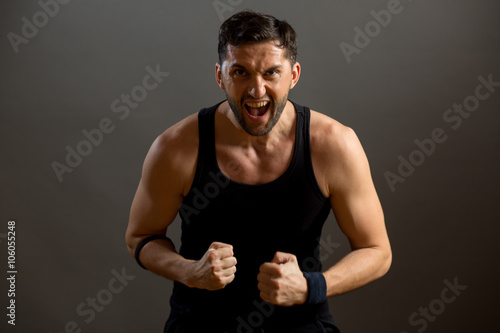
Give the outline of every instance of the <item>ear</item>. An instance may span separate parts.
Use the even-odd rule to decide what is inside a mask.
[[[215,74],[217,83],[222,90],[225,90],[222,78],[222,65],[221,65],[217,62],[215,66]]]
[[[294,87],[297,83],[300,77],[301,69],[300,63],[299,62],[295,62],[295,63],[292,67],[292,78],[290,86],[290,90],[294,88]]]

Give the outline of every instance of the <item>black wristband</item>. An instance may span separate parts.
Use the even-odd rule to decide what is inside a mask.
[[[135,250],[134,256],[137,262],[143,269],[148,269],[140,262],[139,258],[139,254],[141,250],[145,245],[151,241],[158,239],[162,239],[170,241],[173,245],[173,243],[169,238],[164,235],[151,235],[153,236],[149,236],[142,240],[137,246]]]
[[[322,302],[326,301],[327,297],[327,285],[324,276],[321,272],[304,272],[303,274],[307,281],[308,287],[308,295],[305,304],[309,305],[322,303]]]

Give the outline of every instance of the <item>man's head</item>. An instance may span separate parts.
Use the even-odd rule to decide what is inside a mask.
[[[248,11],[244,11],[234,15],[224,22],[220,29],[219,40],[219,62],[216,66],[216,76],[219,86],[225,91],[230,107],[237,121],[246,133],[255,136],[267,135],[278,121],[287,103],[289,90],[293,88],[297,82],[300,74],[300,64],[296,61],[297,49],[296,34],[290,25],[271,16]]]

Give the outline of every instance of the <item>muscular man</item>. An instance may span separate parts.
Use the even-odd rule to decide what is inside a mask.
[[[235,14],[222,24],[219,35],[219,60],[215,69],[217,83],[226,95],[226,100],[190,116],[169,128],[155,140],[145,160],[141,179],[131,209],[126,241],[130,252],[142,266],[157,274],[174,281],[174,289],[170,300],[171,312],[164,332],[339,332],[329,312],[327,298],[358,288],[384,275],[391,265],[391,252],[381,207],[371,177],[367,159],[353,130],[322,114],[288,100],[288,93],[298,82],[302,66],[296,61],[297,45],[295,32],[289,24],[268,15],[245,11]],[[322,227],[331,209],[348,240],[353,250],[333,266],[323,272],[319,256],[319,243]],[[165,235],[178,212],[182,220],[181,246],[179,252]]]

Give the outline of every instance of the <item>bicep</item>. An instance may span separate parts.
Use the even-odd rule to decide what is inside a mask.
[[[143,166],[142,176],[140,181],[131,206],[128,226],[126,234],[127,243],[130,249],[134,249],[141,240],[150,235],[164,235],[168,227],[174,220],[183,199],[183,175],[178,173],[175,169],[175,157],[170,156],[168,147],[164,147],[161,143],[155,142],[148,153]]]
[[[350,128],[347,132],[345,143],[340,150],[338,161],[335,168],[336,176],[330,181],[331,191],[330,202],[340,228],[348,238],[353,249],[372,247],[386,247],[389,245],[387,236],[382,208],[372,180],[368,161],[361,145],[357,137]]]
[[[141,179],[130,210],[129,227],[128,232],[136,237],[143,238],[149,235],[158,234],[164,234],[171,223],[175,218],[179,207],[182,201],[182,197],[180,193],[176,193],[167,188],[161,191],[165,193],[159,193],[146,184]]]

